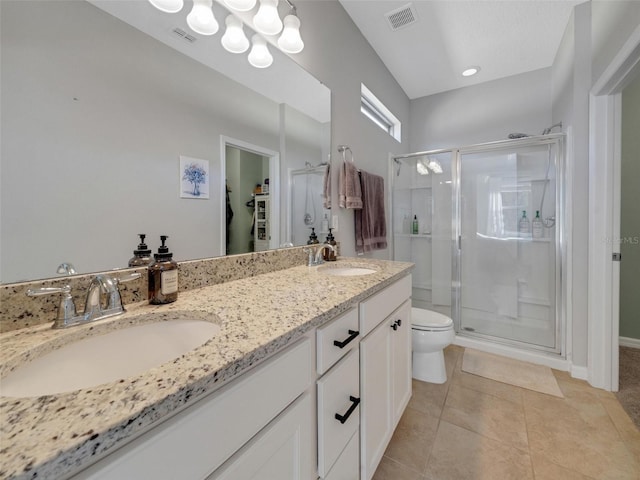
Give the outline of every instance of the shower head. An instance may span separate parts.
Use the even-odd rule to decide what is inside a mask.
[[[402,162],[400,160],[396,159],[394,159],[394,161],[397,165],[396,177],[400,175],[400,171],[402,166]]]
[[[559,122],[543,130],[542,135],[545,135],[550,134],[553,129],[557,127],[562,128],[562,122]]]

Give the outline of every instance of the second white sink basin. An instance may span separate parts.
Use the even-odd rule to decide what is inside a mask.
[[[325,266],[323,267],[319,267],[318,271],[328,275],[341,276],[356,276],[367,275],[372,274],[377,272],[377,270],[369,268],[363,267],[359,267],[347,266],[341,267]]]
[[[67,344],[30,362],[19,367],[0,380],[0,395],[11,397],[32,397],[73,391],[115,381],[136,375],[179,357],[205,343],[219,332],[221,326],[208,321],[196,319],[177,319],[132,326],[87,338]]]

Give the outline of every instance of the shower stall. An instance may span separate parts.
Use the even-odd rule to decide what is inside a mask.
[[[396,156],[391,162],[393,250],[394,259],[416,263],[413,275],[413,306],[438,311],[453,318],[457,336],[560,356],[564,355],[564,306],[562,291],[564,184],[564,150],[562,133],[522,138],[479,145]]]
[[[321,164],[315,167],[308,163],[304,168],[289,170],[289,192],[288,205],[291,205],[287,236],[292,245],[302,245],[306,243],[313,227],[319,240],[323,242],[328,233],[330,210],[325,207],[323,193],[324,181],[328,166],[327,164]]]

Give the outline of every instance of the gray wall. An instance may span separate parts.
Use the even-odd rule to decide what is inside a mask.
[[[389,154],[408,153],[408,129],[410,101],[339,3],[332,1],[308,1],[296,3],[303,30],[305,49],[294,57],[296,61],[332,90],[332,95],[332,143],[331,156],[335,166],[342,161],[337,151],[337,145],[348,144],[353,152],[357,166],[372,173],[384,176],[388,187]],[[360,113],[360,93],[361,83],[365,84],[391,111],[402,123],[402,143],[396,141]],[[335,237],[341,244],[341,255],[355,256],[354,228],[353,211],[340,209],[334,206],[331,214],[339,216],[339,229]],[[333,168],[333,205],[337,205],[337,170]],[[389,258],[391,254],[388,249],[371,253],[372,257]],[[387,197],[387,219],[389,214]],[[388,222],[387,232],[391,230]]]
[[[570,224],[570,244],[572,255],[567,269],[570,288],[567,295],[572,326],[572,361],[574,365],[587,367],[588,303],[588,243],[589,221],[588,213],[589,153],[589,97],[592,86],[602,74],[622,46],[640,23],[640,1],[593,1],[576,5],[553,64],[553,122],[562,121],[567,135],[567,152],[568,200],[571,211]]]
[[[411,151],[420,151],[439,148],[449,148],[507,139],[509,133],[520,132],[531,134],[541,134],[544,129],[551,125],[551,69],[543,69],[527,73],[416,99],[411,102],[409,126],[409,142]]]
[[[237,138],[275,151],[279,149],[279,105],[164,45],[85,2],[0,2],[2,10],[2,174],[1,181],[2,251],[1,278],[4,282],[53,276],[59,262],[72,262],[82,272],[125,267],[138,242],[137,233],[147,233],[147,243],[155,250],[159,245],[159,234],[169,234],[169,244],[176,260],[216,256],[220,251],[220,206],[224,193],[219,189],[220,135]],[[179,199],[179,155],[210,160],[210,200]],[[26,6],[37,6],[47,14],[33,14]],[[76,232],[64,242],[60,240],[62,232]]]
[[[623,260],[620,265],[620,336],[629,338],[640,339],[640,296],[638,296],[638,273],[640,269],[640,190],[638,184],[640,177],[640,124],[640,78],[636,78],[633,83],[626,87],[622,94],[622,144],[621,155],[622,159],[621,174],[621,251]]]

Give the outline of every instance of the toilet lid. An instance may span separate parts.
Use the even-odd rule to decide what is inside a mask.
[[[412,327],[419,329],[423,328],[434,329],[445,329],[450,327],[454,324],[451,318],[438,312],[413,307],[412,310],[411,319]]]

